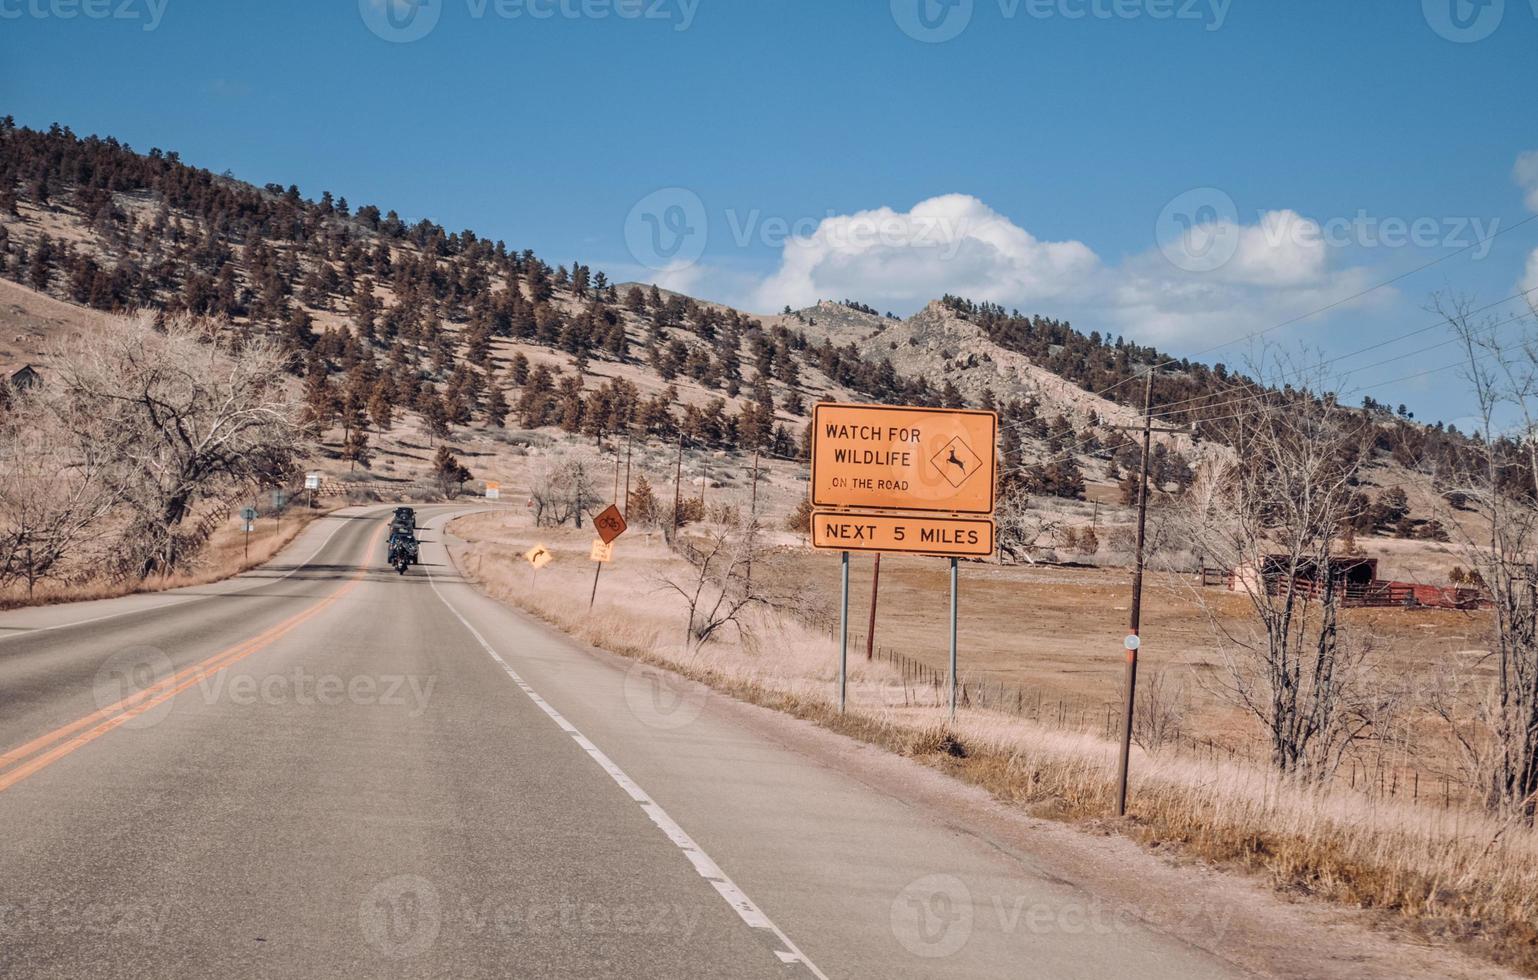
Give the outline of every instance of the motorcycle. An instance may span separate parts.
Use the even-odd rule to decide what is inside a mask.
[[[397,548],[391,555],[391,563],[400,575],[404,575],[411,563],[411,559],[404,548]]]

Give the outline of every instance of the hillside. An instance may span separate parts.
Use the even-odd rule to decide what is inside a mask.
[[[1195,426],[1202,438],[1162,437],[1156,473],[1161,489],[1179,491],[1202,454],[1225,441],[1234,397],[1261,389],[1223,367],[1196,364],[1054,320],[944,296],[906,320],[878,314],[860,304],[825,301],[805,310],[760,316],[638,283],[616,284],[581,261],[553,265],[532,252],[369,205],[355,206],[328,191],[312,200],[290,185],[258,187],[185,164],[171,151],[140,153],[114,140],[18,127],[0,120],[0,283],[0,365],[42,361],[51,335],[90,328],[98,312],[150,307],[219,317],[238,330],[274,333],[288,345],[326,455],[319,464],[383,495],[428,492],[433,446],[445,440],[471,459],[476,478],[489,479],[511,465],[503,455],[554,439],[605,439],[625,432],[658,445],[682,442],[692,455],[754,451],[792,465],[801,458],[810,405],[824,399],[999,408],[1003,419],[1004,480],[1040,498],[1087,499],[1114,509],[1126,500],[1120,483],[1137,458],[1124,430],[1141,416],[1141,372],[1154,369],[1154,402],[1163,422]],[[1454,436],[1371,408],[1382,432],[1366,504],[1458,449]],[[1414,507],[1431,508],[1437,498],[1419,494]]]

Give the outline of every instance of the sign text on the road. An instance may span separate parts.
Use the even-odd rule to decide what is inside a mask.
[[[891,510],[983,515],[993,513],[995,500],[995,450],[998,414],[989,411],[820,403],[813,409],[812,502],[815,507]]]
[[[981,558],[991,556],[994,550],[995,528],[992,519],[964,517],[817,511],[812,516],[812,545],[820,550],[907,553],[936,556]]]
[[[605,542],[601,539],[595,539],[592,545],[590,553],[590,559],[595,562],[602,563],[609,563],[612,559],[613,549],[612,544]]]
[[[490,500],[496,500],[500,499],[500,491],[501,487],[500,483],[488,481],[485,486],[485,499]]]

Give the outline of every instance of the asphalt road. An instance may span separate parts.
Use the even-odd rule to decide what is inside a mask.
[[[424,508],[423,564],[401,577],[383,563],[384,508],[319,521],[275,564],[228,583],[176,593],[0,614],[0,977],[1113,977],[1235,976],[1231,965],[1140,922],[888,793],[739,722],[701,691],[657,671],[589,652],[479,594],[454,575],[437,530],[446,513]]]

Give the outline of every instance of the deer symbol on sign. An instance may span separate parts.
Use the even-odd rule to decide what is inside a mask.
[[[947,463],[955,465],[964,473],[966,472],[966,467],[964,462],[957,457],[954,447],[950,448]]]

